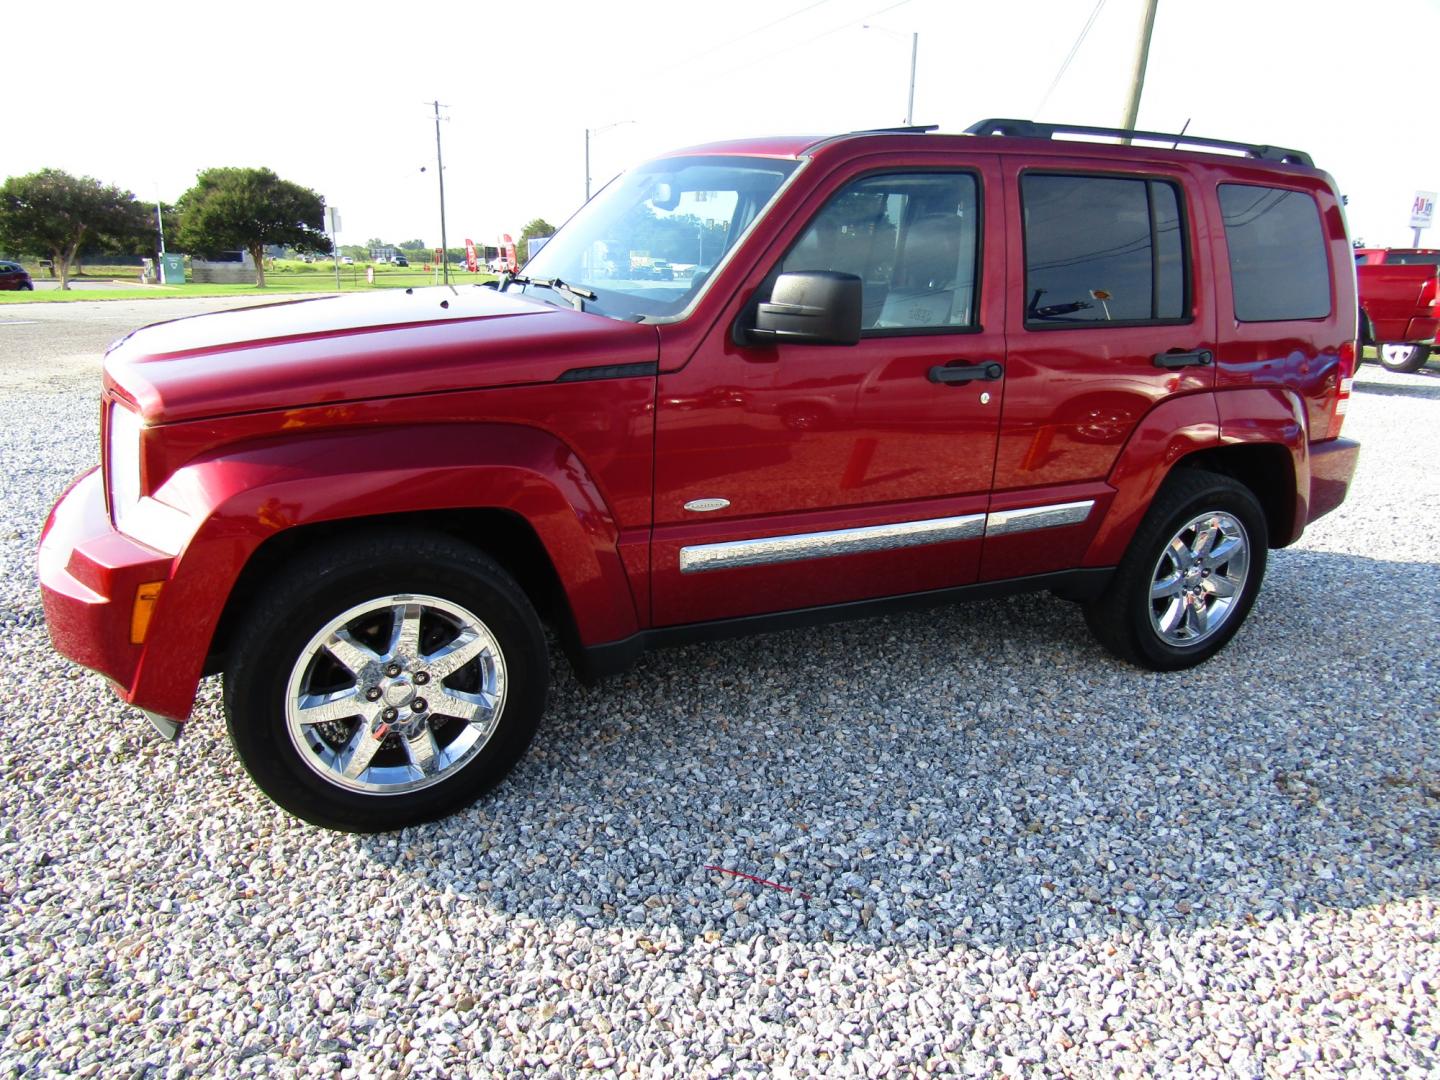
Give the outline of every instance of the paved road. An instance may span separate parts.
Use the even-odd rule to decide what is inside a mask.
[[[253,296],[132,300],[7,305],[0,309],[0,391],[27,389],[57,391],[98,383],[100,359],[109,343],[142,325],[209,312],[298,299],[297,293],[285,293],[272,299]]]

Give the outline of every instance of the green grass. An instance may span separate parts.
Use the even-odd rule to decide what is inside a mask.
[[[90,267],[81,280],[137,280],[136,287],[101,290],[44,290],[0,293],[0,304],[69,302],[207,297],[240,295],[275,296],[290,293],[334,293],[336,289],[333,263],[304,264],[296,260],[282,260],[266,276],[267,286],[262,289],[253,285],[188,283],[180,286],[139,286],[136,273],[118,273],[113,277],[103,277]],[[341,266],[340,291],[345,292],[428,286],[434,282],[434,275],[421,269],[375,266],[375,284],[368,284],[364,265]],[[456,272],[452,269],[451,284],[475,284],[495,279],[493,274]],[[136,268],[115,268],[127,272]]]

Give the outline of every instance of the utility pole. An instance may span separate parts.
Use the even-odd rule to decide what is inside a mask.
[[[437,159],[437,173],[439,185],[440,215],[442,239],[442,264],[443,282],[449,285],[448,254],[448,239],[446,229],[444,184],[443,179],[443,162],[441,148],[440,123],[441,119],[440,112],[441,104],[436,100],[431,103],[434,108],[434,117],[436,133]]]
[[[1133,130],[1136,124],[1148,58],[1148,54],[1155,20],[1158,0],[1146,0],[1146,6],[1135,57],[1131,86],[1122,127],[1126,130]],[[1131,140],[1127,138],[1122,141],[1128,145]]]

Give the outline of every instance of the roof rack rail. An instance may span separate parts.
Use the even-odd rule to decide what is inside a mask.
[[[1205,138],[1186,135],[1117,128],[1038,122],[1026,120],[989,118],[978,122],[965,129],[968,135],[993,135],[1045,139],[1050,139],[1056,134],[1069,134],[1166,142],[1191,146],[1239,151],[1263,160],[1314,167],[1309,154],[1302,151],[1275,146]]]
[[[854,131],[850,133],[854,135],[898,133],[928,133],[938,130],[939,124],[931,124],[929,125],[902,125]]]

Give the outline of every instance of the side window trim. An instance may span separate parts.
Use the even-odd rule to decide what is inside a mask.
[[[1195,322],[1191,233],[1187,185],[1177,176],[1084,169],[1069,170],[1043,167],[1021,169],[1016,175],[1014,191],[1021,229],[1021,272],[1024,292],[1019,307],[1023,330],[1043,332],[1065,330],[1189,325]],[[1151,318],[1141,319],[1056,322],[1028,319],[1029,269],[1028,222],[1025,213],[1023,181],[1028,176],[1113,180],[1144,182],[1151,235]],[[1159,233],[1154,188],[1157,184],[1170,188],[1175,200],[1180,247],[1181,289],[1181,315],[1177,317],[1158,317],[1160,269],[1158,237]]]

